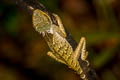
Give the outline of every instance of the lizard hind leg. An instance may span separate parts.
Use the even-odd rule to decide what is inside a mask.
[[[88,53],[86,50],[86,41],[84,37],[83,36],[80,40],[80,41],[77,47],[74,52],[73,56],[74,60],[75,58],[77,61],[80,56],[82,60],[87,62],[88,66],[89,64],[89,62],[85,59],[87,59]]]
[[[57,61],[61,63],[66,64],[64,61],[58,58],[56,57],[58,56],[56,56],[50,51],[46,54]]]

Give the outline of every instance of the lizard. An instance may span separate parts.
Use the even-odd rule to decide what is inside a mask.
[[[57,61],[62,63],[66,65],[73,70],[84,80],[88,80],[85,73],[84,72],[78,60],[80,56],[81,60],[82,60],[86,62],[87,64],[88,67],[89,65],[89,63],[87,59],[88,53],[86,50],[86,41],[85,37],[83,37],[81,38],[79,43],[78,44],[78,45],[74,51],[72,47],[70,44],[66,39],[66,37],[67,35],[61,20],[59,16],[57,14],[53,13],[53,14],[57,21],[58,25],[53,24],[49,15],[46,13],[38,9],[34,10],[32,17],[33,26],[37,32],[39,32],[43,37],[47,43],[51,51],[48,51],[47,55],[48,55]]]

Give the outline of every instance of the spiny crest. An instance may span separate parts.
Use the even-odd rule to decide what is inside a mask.
[[[33,26],[36,30],[37,31],[40,33],[44,33],[45,31],[50,30],[52,22],[49,16],[47,16],[49,15],[44,12],[38,9],[36,9],[33,13],[32,19],[33,23]]]

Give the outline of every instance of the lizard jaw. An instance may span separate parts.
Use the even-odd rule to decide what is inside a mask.
[[[46,32],[47,33],[53,34],[53,28],[51,27],[50,29],[39,33],[42,34],[44,37]]]

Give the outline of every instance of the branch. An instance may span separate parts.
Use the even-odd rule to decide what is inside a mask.
[[[28,11],[29,14],[32,15],[34,10],[36,9],[40,9],[42,11],[46,13],[50,16],[51,19],[53,24],[58,25],[58,24],[55,18],[50,11],[45,8],[42,4],[35,0],[14,0],[18,6],[19,6]],[[79,58],[79,62],[82,68],[88,79],[89,80],[97,80],[97,77],[95,71],[90,67],[92,66],[87,66],[86,63],[81,60],[81,58]],[[66,38],[68,42],[69,42],[73,49],[74,51],[77,46],[77,43],[72,37],[69,33],[70,32],[65,31],[67,32],[67,37]]]

